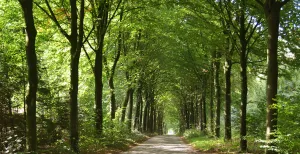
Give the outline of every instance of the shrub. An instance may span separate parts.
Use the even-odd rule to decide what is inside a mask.
[[[195,138],[201,136],[201,134],[200,130],[194,129],[189,129],[185,131],[183,135],[184,137],[188,139],[191,138]]]

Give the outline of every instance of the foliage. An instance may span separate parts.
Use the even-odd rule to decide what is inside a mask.
[[[186,139],[194,138],[198,137],[202,135],[201,131],[200,131],[196,129],[188,129],[190,130],[186,130],[183,135],[183,137],[188,138]]]
[[[25,140],[25,137],[21,134],[16,131],[18,131],[17,127],[13,129],[12,128],[8,128],[7,132],[4,134],[5,133],[1,134],[0,138],[1,137],[0,141],[2,141],[1,144],[0,148],[4,150],[2,150],[0,152],[3,153],[15,153],[23,149],[24,148],[23,145],[25,143],[21,143]]]
[[[241,99],[239,58],[240,45],[236,42],[239,38],[237,29],[240,21],[234,15],[240,15],[240,11],[244,11],[247,17],[246,22],[253,20],[245,25],[250,31],[255,25],[257,20],[263,17],[263,11],[258,9],[258,4],[253,1],[246,1],[246,10],[240,10],[239,5],[240,1],[233,1],[229,4],[222,1],[204,0],[197,1],[193,0],[168,1],[164,0],[132,0],[120,2],[120,7],[114,13],[118,1],[106,1],[114,3],[109,6],[109,17],[115,16],[111,20],[105,35],[103,56],[106,61],[103,65],[103,102],[104,128],[103,133],[100,137],[95,135],[95,92],[94,64],[98,32],[95,29],[97,19],[92,9],[92,1],[85,1],[84,42],[79,65],[78,114],[79,120],[80,148],[82,153],[95,153],[124,150],[129,146],[147,138],[144,134],[154,135],[158,133],[145,130],[133,130],[127,126],[128,120],[120,122],[122,106],[125,101],[127,87],[134,88],[134,102],[133,109],[137,110],[137,86],[141,82],[141,102],[143,106],[140,117],[147,111],[145,105],[149,103],[148,111],[162,113],[161,126],[164,130],[173,129],[176,133],[180,133],[194,145],[204,151],[213,152],[238,152],[238,138],[240,123],[240,105]],[[36,43],[39,77],[39,84],[37,96],[37,111],[38,145],[41,153],[72,153],[69,147],[69,132],[70,104],[69,92],[70,74],[69,65],[72,58],[69,53],[69,44],[67,39],[61,35],[60,30],[55,24],[36,4],[34,10],[35,21],[38,34]],[[0,128],[1,140],[0,151],[9,153],[20,152],[24,150],[24,108],[24,97],[28,91],[27,74],[27,68],[25,60],[25,46],[24,23],[20,7],[16,1],[10,1],[0,0]],[[299,150],[300,144],[299,109],[300,94],[299,81],[299,1],[294,1],[283,8],[280,31],[281,36],[279,40],[280,89],[278,95],[279,120],[276,144],[281,153],[293,153]],[[249,42],[248,50],[252,52],[248,55],[248,84],[247,135],[250,152],[261,152],[260,143],[255,140],[264,142],[265,133],[266,101],[266,52],[267,26],[263,23],[258,25],[257,31],[253,31],[253,38]],[[231,117],[233,140],[228,142],[214,138],[214,131],[207,128],[202,132],[198,130],[200,118],[200,102],[204,97],[206,102],[207,126],[211,124],[209,114],[215,111],[215,106],[209,107],[209,101],[215,102],[214,87],[208,86],[215,83],[210,75],[214,70],[211,64],[219,59],[223,68],[225,58],[228,54],[226,40],[230,38],[234,43],[235,51],[232,56],[233,65],[231,77],[232,85],[232,93]],[[51,0],[50,5],[63,29],[70,33],[70,10],[69,1]],[[120,60],[116,66],[113,90],[108,83],[117,50],[121,50]],[[117,113],[116,119],[110,120],[111,102],[111,90],[115,93]],[[224,30],[222,20],[224,18],[233,22],[229,29]],[[220,70],[220,76],[222,91],[225,92],[224,76]],[[221,52],[222,58],[216,59],[212,55],[216,50]],[[46,1],[35,0],[37,4],[47,9]],[[216,10],[220,6],[224,11],[229,10],[229,14]],[[225,131],[221,121],[221,131]],[[224,109],[221,105],[221,117]],[[232,14],[232,21],[227,16]]]
[[[300,88],[297,83],[299,78],[299,71],[292,71],[290,72],[294,74],[291,80],[287,80],[283,78],[280,80],[282,83],[280,87],[278,99],[278,106],[277,106],[279,111],[278,116],[279,123],[278,124],[278,130],[277,132],[278,138],[276,142],[278,143],[278,150],[284,153],[292,153],[296,151],[300,151],[300,120],[299,122],[300,117],[298,113],[300,109],[300,107],[298,103],[300,100],[300,92],[299,94]]]
[[[187,138],[188,142],[196,149],[202,152],[207,153],[238,153],[239,151],[239,141],[240,141],[238,136],[234,136],[232,140],[230,141],[224,141],[224,139],[211,137],[202,134],[202,135],[195,137]],[[263,153],[263,149],[262,149],[259,147],[260,143],[256,142],[254,139],[250,138],[248,140],[248,149],[250,153],[254,153],[258,154]]]

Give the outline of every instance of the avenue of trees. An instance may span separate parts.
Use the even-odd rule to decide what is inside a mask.
[[[153,135],[164,134],[171,129],[180,135],[191,130],[195,130],[203,134],[217,138],[224,138],[225,143],[238,140],[239,152],[251,152],[250,143],[259,146],[261,151],[269,154],[278,153],[295,153],[300,151],[300,110],[299,56],[300,52],[300,0],[294,0],[197,0],[72,0],[68,1],[58,0],[22,0],[14,1],[0,0],[0,153],[26,152],[31,153],[96,153],[108,148],[116,149],[146,137],[142,134]]]

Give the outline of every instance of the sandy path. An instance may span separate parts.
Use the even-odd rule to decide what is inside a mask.
[[[196,153],[192,148],[192,147],[184,143],[179,137],[175,136],[167,135],[163,135],[165,136],[157,136],[153,137],[146,141],[133,148],[126,152],[121,153],[124,154],[184,154],[196,154]]]

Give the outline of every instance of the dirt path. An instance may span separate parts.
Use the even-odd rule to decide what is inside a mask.
[[[196,154],[196,153],[192,148],[192,147],[184,143],[179,137],[175,136],[167,135],[163,135],[165,136],[157,136],[153,137],[146,141],[133,148],[126,152],[121,153],[124,154],[179,154]]]

